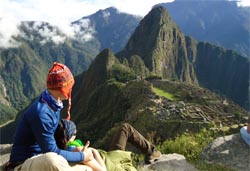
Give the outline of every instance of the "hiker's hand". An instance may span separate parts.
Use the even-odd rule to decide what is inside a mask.
[[[88,140],[85,144],[83,151],[85,158],[84,157],[84,162],[85,162],[89,161],[93,159],[93,154],[91,149],[89,148],[88,148],[90,144],[90,143]]]

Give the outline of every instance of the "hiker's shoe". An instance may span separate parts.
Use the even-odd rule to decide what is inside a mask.
[[[151,164],[156,161],[160,159],[161,155],[161,152],[160,151],[155,149],[154,147],[152,151],[152,152],[148,154],[146,154],[144,159],[146,164]]]

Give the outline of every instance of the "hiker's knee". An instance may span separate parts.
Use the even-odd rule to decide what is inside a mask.
[[[43,170],[50,171],[54,171],[59,170],[57,171],[69,170],[70,168],[70,167],[66,159],[63,157],[57,154],[52,152],[49,152],[47,153],[31,157],[24,162],[22,166],[22,170],[30,170],[45,171]]]
[[[127,130],[131,128],[132,126],[128,123],[123,123],[121,126],[122,129],[126,129]]]

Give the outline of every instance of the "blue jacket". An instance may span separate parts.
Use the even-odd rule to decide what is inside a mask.
[[[16,133],[15,133],[13,145],[10,157],[10,162],[20,162],[25,160],[35,155],[48,152],[54,152],[64,157],[67,161],[72,162],[79,162],[84,160],[84,152],[72,152],[64,150],[59,149],[56,144],[54,137],[54,133],[58,125],[60,118],[60,111],[62,107],[57,105],[58,102],[51,96],[46,89],[42,94],[24,113],[16,129]]]

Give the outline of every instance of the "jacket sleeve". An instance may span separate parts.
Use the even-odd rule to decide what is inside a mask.
[[[33,118],[30,122],[32,131],[35,136],[35,138],[43,153],[50,152],[54,152],[64,157],[67,161],[72,162],[79,162],[84,160],[84,153],[82,152],[72,152],[64,150],[59,149],[56,144],[56,142],[54,138],[54,132],[57,126],[57,122],[55,117],[54,119],[50,114],[51,113],[43,113],[43,114],[35,116]]]

